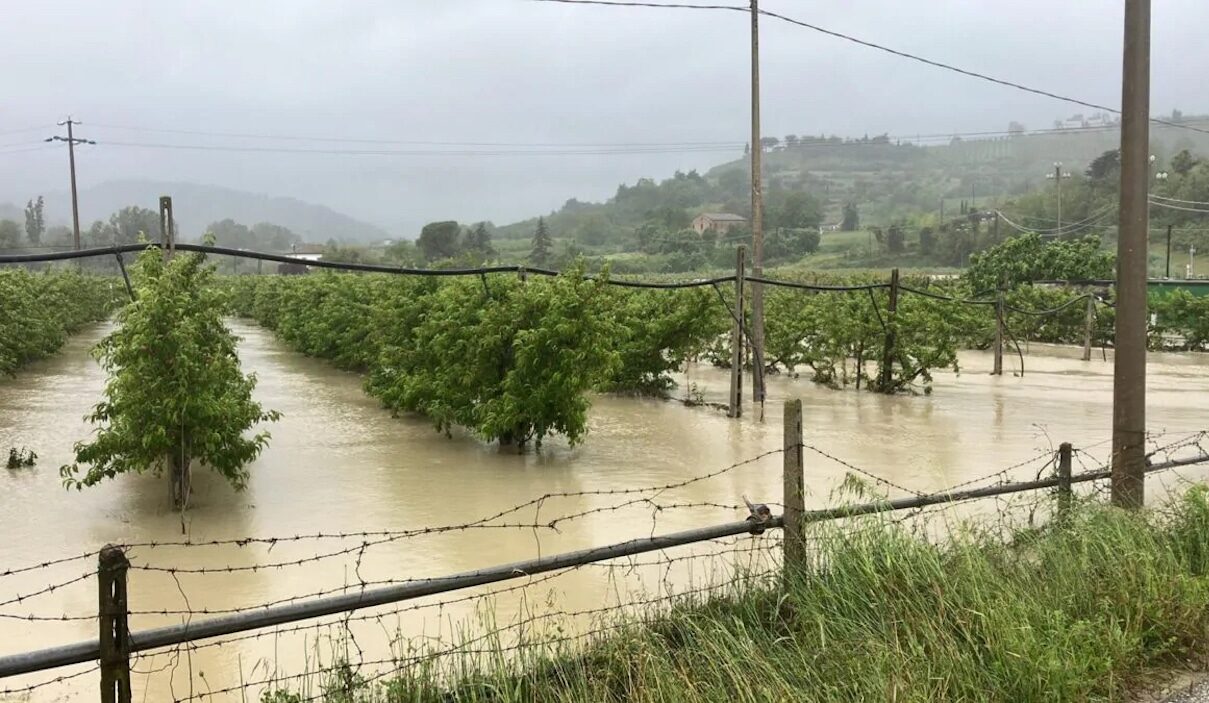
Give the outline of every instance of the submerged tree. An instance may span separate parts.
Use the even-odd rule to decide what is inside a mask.
[[[134,267],[137,298],[118,313],[119,328],[100,342],[93,352],[109,375],[103,398],[87,419],[101,426],[93,441],[76,443],[76,462],[60,469],[66,486],[80,489],[127,472],[151,472],[159,476],[169,467],[174,506],[183,509],[189,499],[191,466],[197,460],[224,476],[238,491],[246,487],[247,465],[268,445],[268,431],[244,436],[257,423],[278,420],[279,412],[265,410],[251,398],[256,378],[242,373],[236,351],[237,338],[223,325],[224,296],[213,283],[214,266],[206,264],[204,255],[182,254],[166,261],[156,249],[142,253]]]

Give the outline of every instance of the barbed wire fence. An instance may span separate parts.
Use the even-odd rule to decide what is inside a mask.
[[[1063,509],[1052,492],[1095,496],[1095,486],[1110,475],[1111,456],[1099,457],[1102,444],[1045,449],[1019,462],[934,491],[922,491],[804,441],[787,418],[784,446],[679,481],[635,487],[548,493],[464,522],[411,528],[246,537],[227,539],[134,542],[4,569],[0,581],[0,617],[67,629],[74,637],[101,622],[119,622],[117,640],[94,639],[48,649],[0,656],[0,696],[21,700],[89,687],[98,676],[122,701],[123,685],[160,700],[245,700],[283,690],[283,701],[351,700],[351,691],[404,679],[433,682],[492,663],[517,670],[566,655],[684,607],[759,589],[777,589],[787,555],[816,553],[829,536],[809,526],[830,524],[846,536],[893,526],[941,540],[956,523],[970,520],[1009,531],[1034,525]],[[434,578],[399,574],[399,550],[424,550],[423,541],[461,534],[484,540],[516,533],[533,535],[531,559]],[[684,490],[726,476],[739,485],[757,485],[779,456],[783,478],[839,470],[846,479],[826,495],[812,496],[822,507],[806,510],[805,491],[773,499],[757,495],[730,504],[688,499]],[[1158,474],[1209,461],[1205,431],[1180,437],[1151,436],[1148,472]],[[96,607],[74,596],[68,613],[49,610],[66,589],[95,589],[112,577],[121,581],[125,602],[119,611],[105,610],[105,589]],[[592,519],[609,514],[611,544],[549,555],[542,539],[593,538]],[[263,574],[289,592],[239,605],[221,601]],[[5,588],[35,578],[45,585],[32,590]],[[666,533],[667,522],[708,526]],[[102,566],[108,558],[122,560],[117,571]],[[587,526],[580,534],[562,534],[572,525]]]

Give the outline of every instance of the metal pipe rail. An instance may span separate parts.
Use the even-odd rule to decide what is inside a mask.
[[[747,520],[618,543],[399,585],[224,616],[187,624],[169,626],[131,633],[129,637],[131,653],[372,607],[628,556],[741,534],[758,534],[766,529],[783,527],[783,517],[775,516],[762,523]],[[941,492],[918,497],[874,502],[803,512],[802,523],[819,522],[1037,490],[1059,486],[1063,479],[1054,477],[1032,481],[1010,483],[966,490]],[[93,661],[100,657],[100,644],[97,639],[67,645],[0,657],[0,678]],[[1147,466],[1146,473],[1209,462],[1209,453],[1191,457],[1171,460]],[[1111,470],[1089,471],[1069,478],[1071,484],[1102,480],[1111,477]]]
[[[133,632],[129,634],[130,653],[294,622],[529,576],[576,566],[746,533],[757,534],[765,529],[782,527],[781,517],[774,517],[763,523],[740,521],[581,550],[441,577],[269,608],[253,612],[240,613],[189,623]],[[90,640],[67,645],[0,657],[0,678],[97,660],[101,653],[99,640]]]
[[[554,277],[560,275],[559,271],[515,265],[468,268],[430,269],[374,264],[365,264],[303,259],[286,255],[207,245],[178,243],[173,246],[178,250],[300,265],[310,267],[363,272],[442,277],[481,275],[491,273],[521,273]],[[33,254],[18,254],[0,255],[0,264],[13,263],[32,263],[70,260],[144,251],[149,248],[161,248],[162,244],[151,242],[140,244],[128,244],[69,251]],[[733,276],[665,283],[607,279],[607,284],[621,287],[667,289],[692,288],[733,281]],[[593,280],[595,276],[585,275],[586,279]]]

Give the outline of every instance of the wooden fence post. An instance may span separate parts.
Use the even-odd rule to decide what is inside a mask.
[[[1061,523],[1068,519],[1073,499],[1073,495],[1071,479],[1072,465],[1072,445],[1068,442],[1060,445],[1059,450],[1058,473],[1058,518]]]
[[[1088,293],[1085,316],[1084,342],[1082,360],[1090,362],[1095,319],[1095,299],[1093,294]]]
[[[170,196],[160,196],[159,201],[160,213],[161,235],[165,258],[167,259],[172,257],[175,251],[175,243],[174,222],[172,204],[172,200]]]
[[[895,322],[899,293],[899,269],[894,268],[891,272],[887,321],[880,379],[881,392],[887,393],[891,392],[893,377],[893,360],[895,355],[896,337]]]
[[[731,342],[731,367],[729,408],[728,415],[734,419],[742,416],[742,380],[745,342],[745,336],[743,324],[744,311],[745,262],[746,246],[740,245],[736,250],[735,305],[733,312]]]
[[[802,521],[804,510],[804,477],[802,399],[793,399],[784,402],[783,475],[783,569],[787,577],[806,568],[807,556]]]
[[[1004,317],[1005,312],[1003,291],[1001,289],[997,294],[994,307],[995,315],[995,330],[993,351],[994,353],[992,375],[1002,376],[1003,370],[1003,356],[1005,332]]]
[[[127,578],[129,563],[122,551],[113,545],[108,545],[100,551],[98,567],[99,601],[99,630],[101,689],[100,703],[131,703],[131,692],[129,662],[129,634],[127,618]]]

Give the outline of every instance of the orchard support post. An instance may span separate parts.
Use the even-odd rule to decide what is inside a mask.
[[[733,313],[731,340],[731,366],[729,408],[728,415],[734,419],[742,416],[742,380],[745,339],[743,322],[744,316],[744,300],[746,248],[742,245],[737,248],[736,257],[735,292],[735,305]]]
[[[889,288],[889,298],[887,320],[883,353],[882,364],[880,371],[880,391],[886,393],[891,392],[893,380],[893,362],[896,352],[896,316],[899,293],[899,269],[895,268],[891,273]]]
[[[1072,479],[1072,445],[1068,442],[1060,444],[1058,460],[1058,476],[1059,484],[1057,489],[1058,495],[1058,518],[1061,523],[1068,519],[1073,500]]]
[[[801,399],[786,400],[784,406],[783,467],[783,566],[786,577],[801,571],[806,567],[807,556],[802,519],[805,510],[804,499],[803,424]]]
[[[1089,293],[1086,301],[1085,320],[1084,339],[1082,360],[1090,362],[1095,320],[1095,299],[1093,294]]]
[[[100,672],[101,688],[100,703],[132,703],[130,682],[127,583],[129,562],[121,550],[113,545],[108,545],[101,550],[98,563]]]

